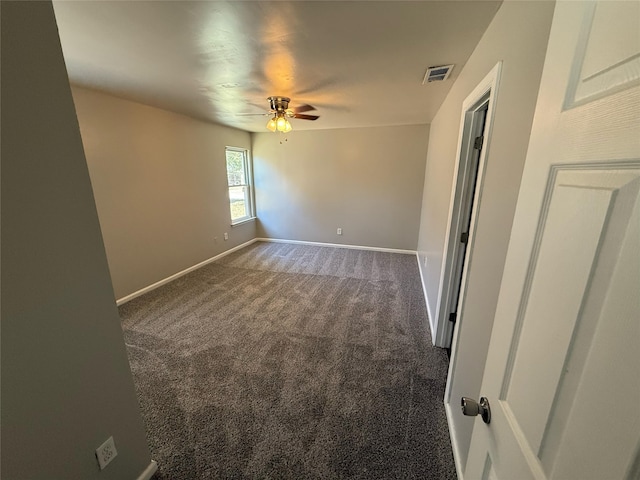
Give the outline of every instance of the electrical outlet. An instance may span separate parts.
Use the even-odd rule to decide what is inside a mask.
[[[337,228],[337,235],[342,235],[342,228]]]
[[[228,238],[228,234],[226,231],[224,234],[224,240],[227,241],[229,237]]]
[[[96,449],[96,455],[99,465],[101,471],[117,456],[117,452],[114,441],[113,437],[109,437],[101,446]]]
[[[217,244],[218,242],[218,237],[216,237],[218,236],[214,237],[214,244]]]

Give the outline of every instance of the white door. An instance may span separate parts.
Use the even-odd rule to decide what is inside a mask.
[[[488,425],[476,416],[469,456],[464,475],[466,480],[485,479],[515,480],[534,479],[640,479],[640,86],[640,1],[584,3],[561,0],[556,6],[529,147],[508,252],[481,392],[489,401],[492,417]]]

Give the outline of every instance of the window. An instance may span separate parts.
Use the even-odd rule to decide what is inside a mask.
[[[231,218],[231,225],[236,224],[247,220],[253,218],[250,171],[247,150],[231,147],[226,147],[226,165],[228,181],[229,195]]]

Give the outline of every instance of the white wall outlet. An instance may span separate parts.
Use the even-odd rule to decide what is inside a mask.
[[[224,234],[224,240],[227,241],[229,237],[228,238],[228,234],[226,231]]]
[[[342,235],[342,228],[337,228],[337,235]]]
[[[99,465],[101,471],[117,456],[117,452],[114,441],[113,437],[109,437],[101,446],[96,449],[96,455]]]

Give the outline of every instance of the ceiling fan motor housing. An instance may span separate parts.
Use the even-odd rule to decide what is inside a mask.
[[[270,109],[279,112],[283,112],[288,109],[288,105],[291,99],[287,97],[272,96],[268,98],[270,105]]]

